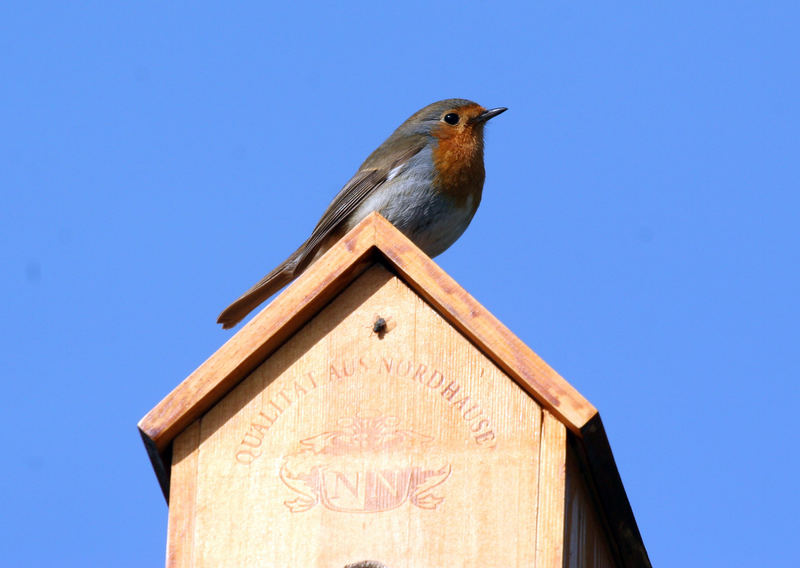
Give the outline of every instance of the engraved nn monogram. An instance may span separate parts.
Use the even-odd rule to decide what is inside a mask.
[[[297,451],[285,456],[280,472],[281,480],[298,496],[283,503],[294,513],[306,511],[319,504],[332,511],[356,513],[376,513],[397,508],[407,501],[423,509],[436,509],[444,498],[434,493],[434,489],[446,481],[451,472],[451,466],[431,454],[429,446],[434,438],[409,430],[398,429],[399,419],[393,416],[382,416],[371,413],[360,413],[354,416],[338,419],[338,429],[300,440]]]

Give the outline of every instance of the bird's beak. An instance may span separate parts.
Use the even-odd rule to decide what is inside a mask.
[[[506,111],[508,109],[505,107],[498,107],[492,109],[486,110],[479,115],[475,117],[470,121],[473,123],[483,123],[496,116]]]

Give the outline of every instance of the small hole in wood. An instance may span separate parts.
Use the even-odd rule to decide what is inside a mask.
[[[379,339],[383,339],[384,336],[388,330],[387,320],[378,315],[375,320],[372,327],[374,333],[378,335]]]

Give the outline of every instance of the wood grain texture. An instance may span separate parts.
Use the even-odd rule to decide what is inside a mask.
[[[193,556],[194,544],[194,525],[196,514],[196,500],[198,473],[198,463],[200,439],[200,421],[195,421],[178,436],[173,444],[172,477],[175,482],[175,490],[170,494],[166,568],[189,568],[195,565]]]
[[[566,442],[566,427],[548,411],[543,412],[540,452],[539,487],[538,510],[536,526],[536,568],[562,568],[563,559],[564,517]]]
[[[369,265],[381,258],[445,318],[472,341],[524,389],[577,433],[596,413],[596,409],[571,386],[467,293],[429,258],[379,214],[374,213],[361,222],[178,386],[140,421],[139,426],[146,443],[159,451],[149,451],[156,473],[170,471],[162,462],[173,438],[234,386]],[[159,480],[166,495],[170,483],[161,473]]]
[[[279,566],[334,567],[371,559],[395,568],[452,565],[467,567],[534,565],[535,557],[542,420],[540,407],[500,369],[394,275],[379,267],[371,268],[201,418],[193,552],[196,566]],[[371,329],[378,314],[387,320],[388,331],[381,340]]]
[[[576,437],[574,447],[586,473],[585,477],[592,489],[606,522],[614,544],[617,548],[621,564],[627,568],[650,568],[651,564],[614,458],[600,415],[598,414],[581,429],[581,438]]]
[[[164,450],[178,433],[228,391],[341,289],[353,276],[366,267],[361,261],[367,256],[374,241],[374,225],[361,223],[331,249],[272,302],[181,383],[139,422],[139,427],[155,444],[160,451]]]
[[[462,288],[408,239],[397,239],[397,230],[380,216],[375,222],[377,246],[407,283],[486,353],[530,394],[569,428],[576,433],[597,413],[596,409],[562,377]]]
[[[596,502],[578,463],[578,459],[570,448],[567,454],[564,542],[564,568],[616,568],[622,565],[616,561],[612,550],[613,546],[602,519],[601,510]]]
[[[393,338],[407,335],[415,356],[419,349],[428,349],[428,358],[452,370],[453,360],[447,358],[461,347],[467,359],[480,356],[483,377],[469,380],[472,389],[481,391],[487,368],[494,385],[505,384],[498,376],[532,396],[526,413],[511,409],[525,426],[530,419],[541,425],[541,405],[572,432],[611,534],[625,566],[649,566],[647,555],[596,409],[387,221],[375,213],[359,224],[226,343],[139,422],[140,430],[164,494],[169,497],[170,473],[186,470],[170,466],[174,442],[196,420],[200,420],[200,455],[212,455],[217,431],[233,428],[255,429],[261,438],[248,438],[252,443],[261,442],[266,430],[249,412],[265,403],[277,413],[276,419],[300,413],[289,421],[300,432],[303,425],[333,420],[332,409],[323,404],[312,411],[299,411],[299,405],[290,403],[293,391],[297,397],[323,392],[316,386],[290,382],[275,391],[286,373],[292,374],[302,362],[319,363],[332,357],[347,361],[352,346],[329,339],[327,334],[352,315],[344,309],[337,318],[316,318],[347,295],[354,315],[362,305],[351,298],[359,294],[351,284],[371,267],[379,264],[400,278],[383,277],[414,302],[414,310],[393,312],[395,297],[380,307],[381,315],[388,314],[389,331],[382,340],[370,330],[374,320],[362,323],[364,336],[386,348]],[[505,476],[538,492],[539,427],[535,427],[524,450],[516,449],[516,457],[529,469],[531,459],[537,466],[516,474],[500,467]],[[527,535],[528,548],[516,545],[511,565],[523,565],[536,556],[536,535]],[[366,394],[379,401],[381,392],[345,381],[351,390],[341,393],[342,400],[360,401]],[[425,545],[434,549],[451,546],[445,529],[419,524],[413,530],[428,530],[442,539],[425,541]],[[452,412],[455,395],[439,394],[437,409]],[[205,486],[196,490],[206,496],[218,490],[236,502],[236,491]],[[411,530],[410,520],[383,526],[391,534]],[[476,480],[487,500],[503,497],[505,491],[486,487]],[[411,359],[395,359],[388,353],[392,367],[386,374],[397,373],[397,364],[420,363]],[[486,442],[498,432],[475,424],[477,432]],[[539,506],[535,499],[532,505],[510,514],[522,518]],[[431,369],[440,370],[433,363],[423,362],[422,376],[430,380]],[[460,541],[477,547],[478,532]],[[319,522],[327,515],[317,506],[314,514]],[[464,518],[456,523],[463,532],[470,521]],[[257,397],[252,383],[260,381],[261,391]],[[403,373],[416,373],[420,368],[403,367]],[[493,542],[484,540],[480,546],[491,549]],[[436,314],[437,318],[419,317],[420,313]],[[466,401],[456,411],[470,410]],[[416,413],[421,426],[431,426]],[[538,525],[535,519],[528,527],[529,533]],[[509,411],[498,408],[494,410],[500,416]],[[247,483],[260,486],[256,476]],[[228,522],[235,522],[235,513],[229,513]],[[413,326],[406,320],[413,311]],[[204,508],[199,516],[212,514]],[[314,336],[320,345],[307,341]],[[437,349],[433,340],[443,342]]]

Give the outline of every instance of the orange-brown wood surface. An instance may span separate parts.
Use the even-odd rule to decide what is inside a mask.
[[[193,561],[194,540],[194,524],[196,513],[196,502],[199,454],[196,450],[200,443],[200,421],[195,421],[177,438],[173,446],[172,475],[174,482],[174,488],[170,495],[166,567],[171,568],[188,568],[195,565]]]
[[[399,272],[416,291],[442,313],[447,315],[453,325],[473,341],[530,394],[570,429],[576,433],[598,412],[582,395],[451,278],[410,241],[397,239],[397,230],[381,217],[376,215],[375,227],[377,246],[392,263],[393,268]]]
[[[140,430],[159,452],[165,452],[175,436],[236,384],[357,275],[372,261],[382,259],[460,331],[468,337],[521,386],[576,433],[597,413],[595,408],[561,377],[387,221],[376,213],[371,215],[350,232],[186,379],[140,421]]]
[[[540,451],[539,492],[536,533],[537,538],[536,549],[536,568],[561,568],[563,560],[565,474],[566,446],[566,427],[549,412],[544,411],[543,415]]]
[[[564,550],[564,483],[565,437],[573,440],[594,493],[597,516],[603,519],[622,566],[650,566],[601,421],[595,408],[388,222],[374,213],[351,231],[176,388],[139,422],[140,431],[170,508],[168,564],[172,566],[277,565],[336,566],[369,558],[387,562],[391,567],[441,565],[455,558],[459,566],[555,566],[569,557]],[[387,321],[386,333],[376,333],[372,328],[379,316]]]
[[[364,265],[360,261],[367,256],[374,241],[374,231],[371,226],[362,223],[332,248],[256,317],[247,324],[180,384],[141,420],[139,426],[143,433],[154,442],[159,451],[164,451],[179,432],[200,415],[236,384],[341,289],[350,275],[364,269]]]
[[[193,537],[182,539],[196,566],[268,566],[341,567],[364,559],[378,560],[393,568],[424,566],[534,566],[537,550],[537,526],[553,528],[539,513],[540,460],[553,454],[562,463],[546,470],[563,472],[564,427],[551,417],[544,431],[555,448],[541,453],[542,409],[496,366],[400,280],[382,268],[374,266],[201,418],[199,442],[191,458],[175,455],[174,483],[196,462],[196,479],[184,485],[194,489],[193,506],[170,511],[170,526],[188,526],[172,517],[194,511]],[[548,508],[555,509],[553,485],[558,479],[546,474]],[[372,330],[378,315],[386,320],[388,329],[382,338]],[[175,448],[183,453],[184,434]],[[176,558],[174,566],[184,566],[184,558]]]

